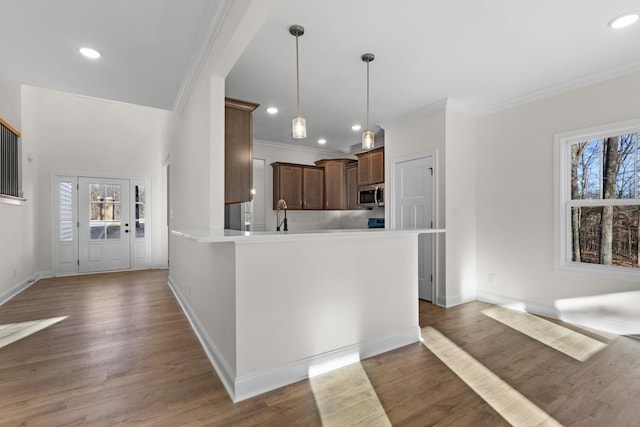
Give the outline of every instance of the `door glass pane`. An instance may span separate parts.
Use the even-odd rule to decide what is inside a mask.
[[[89,186],[90,196],[90,200],[93,201],[99,201],[103,200],[105,196],[104,191],[104,185],[98,184],[90,184]]]
[[[135,192],[135,238],[144,238],[145,236],[145,187],[140,185],[136,185],[134,190]]]
[[[135,185],[135,202],[144,203],[145,203],[145,190],[144,186],[139,185]]]
[[[108,221],[106,227],[106,238],[109,239],[119,239],[121,234],[120,229],[121,231],[120,222],[110,221]]]
[[[120,193],[120,185],[114,184],[108,184],[104,187],[106,187],[105,195],[107,198],[111,198],[114,202],[115,201],[119,202],[121,198]]]
[[[60,229],[59,239],[62,241],[69,241],[73,240],[73,226],[72,222],[73,218],[73,186],[72,182],[59,182],[59,189],[60,211],[59,213],[60,221],[59,225]]]
[[[97,221],[91,220],[90,223],[90,235],[92,240],[98,240],[105,239],[105,226],[104,221],[98,220]]]
[[[136,229],[135,238],[145,238],[145,221],[144,204],[136,203],[135,208],[135,214],[136,222],[135,220]]]

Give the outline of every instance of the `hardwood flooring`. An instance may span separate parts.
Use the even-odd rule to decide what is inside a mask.
[[[330,373],[233,404],[211,366],[168,286],[165,269],[101,274],[41,280],[0,307],[0,331],[37,330],[0,348],[0,426],[152,425],[157,426],[360,426],[509,425],[504,416],[477,394],[490,393],[484,380],[481,392],[453,372],[427,345],[438,342],[427,331],[436,331],[448,340],[444,351],[464,353],[558,423],[569,426],[640,426],[640,340],[608,335],[555,321],[550,322],[605,345],[581,361],[523,333],[521,323],[516,330],[482,312],[493,306],[478,302],[445,309],[420,301],[420,321],[426,341],[392,351]],[[41,329],[28,323],[24,328],[15,324],[68,316]]]

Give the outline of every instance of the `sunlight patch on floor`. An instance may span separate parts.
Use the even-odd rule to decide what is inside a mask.
[[[423,344],[472,389],[477,394],[500,414],[506,421],[515,426],[562,426],[557,421],[530,401],[438,331],[431,327],[422,328]]]
[[[352,364],[309,379],[311,386],[322,420],[323,427],[341,426],[340,427],[370,426],[375,427],[392,426],[366,373],[360,363]]]
[[[606,344],[557,324],[540,318],[525,312],[517,311],[502,307],[497,306],[482,311],[483,314],[542,343],[563,353],[579,361],[585,361],[594,354],[606,347]]]
[[[0,349],[19,340],[35,333],[61,321],[67,318],[69,316],[58,317],[10,324],[4,324],[0,325]]]

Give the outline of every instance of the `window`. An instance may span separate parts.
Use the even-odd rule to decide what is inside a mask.
[[[22,196],[20,169],[20,142],[19,144],[20,133],[5,121],[0,118],[0,194],[4,200],[11,199],[18,201],[24,200]]]
[[[596,271],[636,280],[640,277],[640,155],[639,151],[640,119],[560,135],[556,135],[556,159],[559,181],[557,185],[557,214],[559,259],[561,266],[591,272]]]
[[[134,199],[135,207],[134,205],[135,217],[135,238],[145,238],[145,186],[141,185],[134,185]]]

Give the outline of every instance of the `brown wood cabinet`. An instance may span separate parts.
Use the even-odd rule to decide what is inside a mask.
[[[375,184],[384,182],[384,146],[361,154],[357,154],[358,160],[358,185]]]
[[[276,162],[272,164],[273,172],[273,210],[277,209],[278,200],[284,199],[289,210],[298,210],[302,209],[315,210],[323,209],[324,199],[324,169],[316,166]]]
[[[303,209],[315,210],[319,210],[323,209],[324,192],[324,180],[325,172],[322,168],[314,167],[302,167],[303,180]]]
[[[352,210],[359,209],[358,179],[358,164],[359,163],[355,162],[346,166],[347,209]]]
[[[253,121],[252,112],[260,105],[225,97],[225,204],[246,202],[252,199],[253,178],[252,173]]]
[[[342,210],[347,209],[347,165],[358,163],[352,159],[324,159],[315,162],[316,165],[324,167],[324,176],[325,200],[324,209],[335,210]]]

